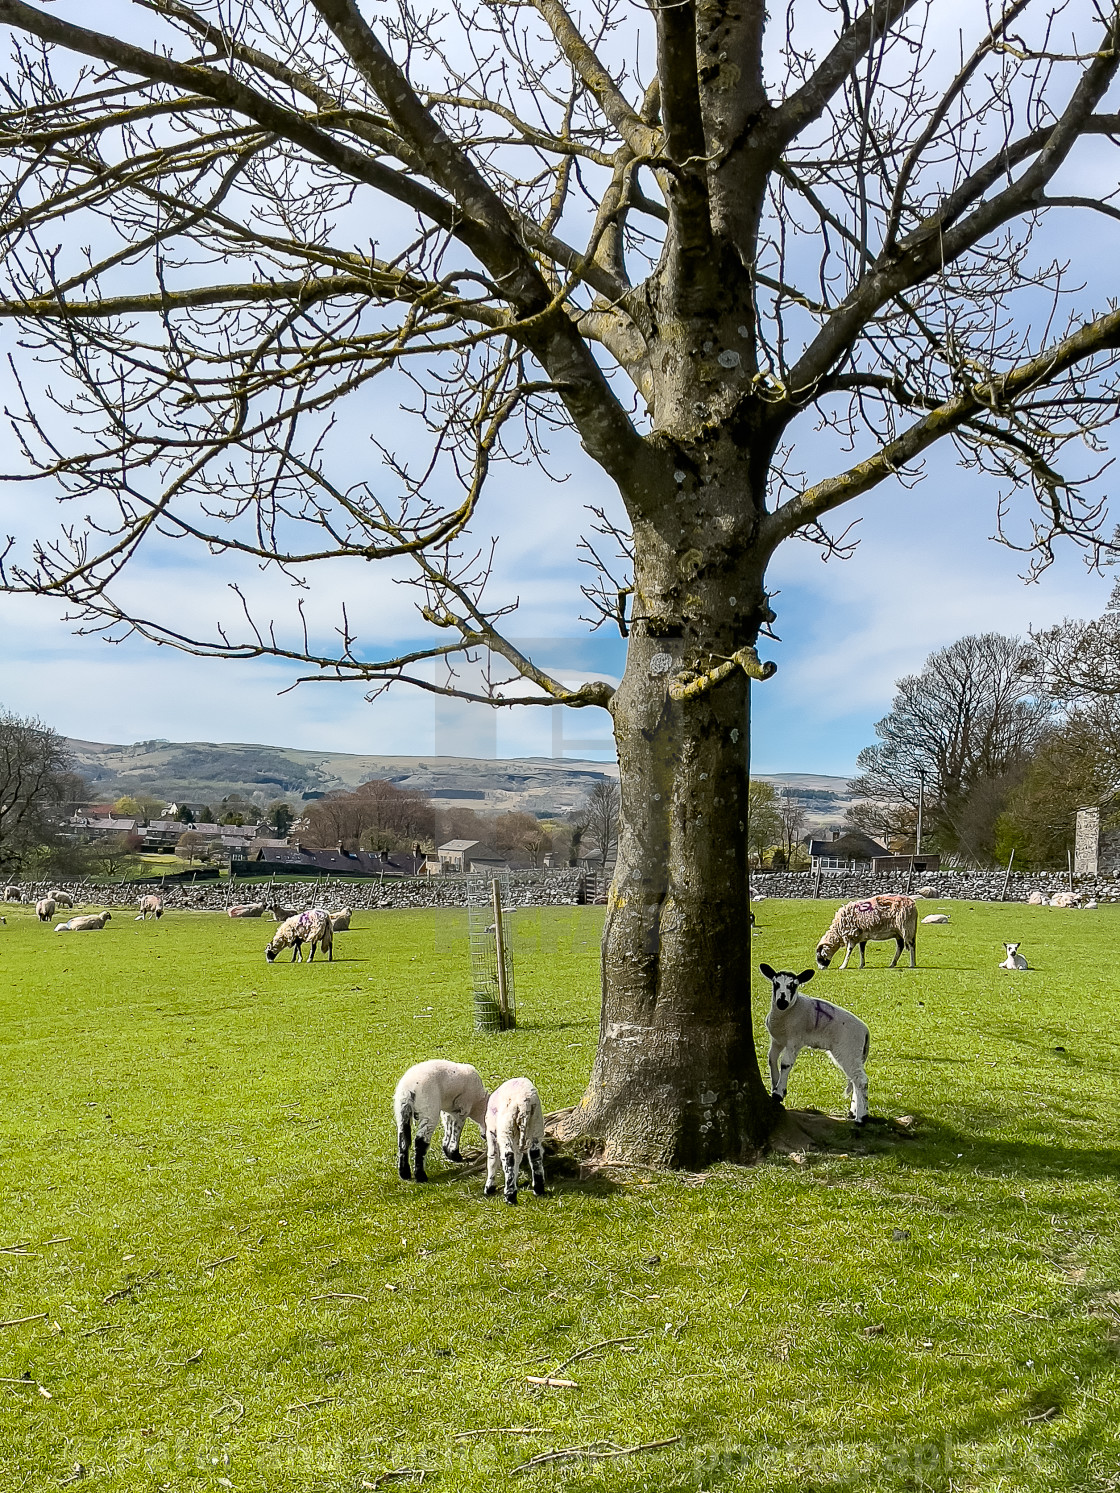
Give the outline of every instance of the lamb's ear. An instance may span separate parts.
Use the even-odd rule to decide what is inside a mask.
[[[800,973],[797,977],[798,986],[803,985],[809,981],[814,977],[815,971],[810,968]]]
[[[775,972],[772,967],[765,963],[759,965],[760,972],[764,975],[764,977],[772,982],[775,977]]]

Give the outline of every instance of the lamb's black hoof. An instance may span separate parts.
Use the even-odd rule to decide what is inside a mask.
[[[448,1161],[456,1163],[460,1163],[464,1160],[457,1147],[454,1151],[443,1150],[443,1154]]]
[[[412,1176],[411,1169],[407,1161],[403,1161],[399,1164],[398,1171],[399,1177],[403,1180],[411,1180]]]
[[[518,1201],[518,1197],[516,1192],[512,1193],[506,1192],[504,1195],[505,1202],[510,1205],[517,1205]]]
[[[491,1185],[484,1186],[484,1196],[489,1198],[496,1196],[496,1187]]]
[[[545,1195],[545,1187],[543,1184],[538,1186],[539,1185],[534,1184],[532,1189],[535,1196],[540,1197]]]
[[[417,1169],[415,1173],[415,1181],[418,1183],[426,1183],[430,1180],[426,1172]]]

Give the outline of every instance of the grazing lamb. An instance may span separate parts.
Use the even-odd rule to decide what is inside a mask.
[[[347,908],[337,912],[332,912],[329,914],[333,932],[345,931],[349,931],[352,917],[352,910]]]
[[[108,910],[98,914],[78,916],[56,926],[55,932],[70,931],[100,931],[111,918],[111,914]]]
[[[40,922],[49,922],[50,918],[54,915],[57,909],[57,904],[53,898],[47,897],[36,902],[35,907],[36,914]]]
[[[134,920],[146,920],[150,915],[157,920],[162,917],[164,909],[162,897],[156,894],[141,896],[138,904],[141,912]]]
[[[947,924],[951,921],[949,915],[943,914],[933,914],[925,916],[921,920],[923,924],[933,924],[940,925]]]
[[[545,1191],[543,1160],[544,1124],[542,1107],[538,1092],[530,1080],[524,1077],[507,1080],[491,1095],[486,1110],[487,1172],[485,1196],[495,1196],[497,1173],[500,1159],[504,1177],[504,1196],[507,1204],[517,1204],[518,1179],[522,1161],[527,1158],[531,1173],[533,1193],[540,1197]]]
[[[774,971],[767,963],[759,968],[772,985],[772,1005],[765,1024],[771,1037],[769,1060],[773,1098],[784,1101],[790,1070],[803,1047],[822,1049],[849,1080],[845,1093],[851,1095],[851,1116],[858,1124],[865,1120],[868,1112],[867,1093],[868,1081],[864,1065],[869,1054],[869,1030],[866,1024],[852,1013],[829,1002],[802,996],[799,989],[815,976],[811,969],[798,974]]]
[[[46,896],[55,901],[57,907],[72,908],[74,904],[74,899],[67,893],[57,889],[51,889]]]
[[[398,1173],[402,1180],[426,1182],[425,1159],[434,1131],[443,1117],[443,1154],[449,1161],[460,1162],[459,1141],[466,1119],[473,1120],[485,1137],[488,1093],[479,1072],[471,1065],[438,1059],[425,1061],[410,1067],[398,1082],[394,1095],[394,1111],[398,1140]],[[414,1121],[416,1126],[415,1145],[415,1169],[410,1168],[409,1157]]]
[[[1025,957],[1018,952],[1021,946],[1019,943],[1009,943],[1005,942],[1004,946],[1006,953],[1006,958],[998,967],[1012,971],[1028,971],[1030,967]]]
[[[849,902],[838,910],[829,928],[819,942],[816,952],[816,964],[819,969],[827,969],[833,956],[843,943],[846,947],[845,958],[840,968],[846,968],[853,948],[858,945],[860,952],[860,968],[865,968],[865,946],[868,941],[896,940],[896,952],[889,967],[894,968],[904,948],[910,950],[910,968],[916,968],[916,943],[917,911],[915,902],[910,897],[893,894],[878,894],[866,899]]]
[[[322,909],[313,909],[298,914],[281,923],[264,951],[268,963],[274,962],[280,952],[287,947],[293,947],[292,962],[302,961],[302,947],[305,942],[310,945],[309,963],[313,961],[317,943],[333,963],[333,930],[329,913]]]
[[[22,902],[23,898],[23,894],[21,888],[15,885],[7,885],[3,891],[3,901],[18,902]]]
[[[231,918],[260,918],[265,910],[264,903],[234,905],[227,909],[227,915]]]

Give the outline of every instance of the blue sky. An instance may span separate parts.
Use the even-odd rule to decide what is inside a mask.
[[[930,455],[923,480],[910,488],[891,482],[844,510],[843,523],[859,517],[859,547],[851,560],[822,563],[815,547],[792,542],[777,556],[770,573],[781,642],[764,642],[762,652],[780,665],[776,678],[755,688],[753,761],[757,770],[847,774],[889,705],[895,679],[919,668],[928,653],[967,632],[993,629],[1018,633],[1063,617],[1099,614],[1109,592],[1109,580],[1088,574],[1080,556],[1068,548],[1036,585],[1022,583],[1025,559],[992,542],[997,498],[994,482],[956,468],[949,447]],[[359,686],[316,684],[289,691],[295,671],[271,662],[233,663],[195,659],[135,640],[111,645],[96,637],[77,638],[50,601],[0,597],[0,703],[22,714],[37,715],[66,735],[115,743],[153,738],[259,741],[315,749],[407,754],[548,755],[553,751],[555,725],[551,709],[502,711],[494,718],[484,707],[442,708],[427,694],[401,689],[368,705]],[[591,672],[616,679],[624,666],[624,642],[604,629],[591,637],[578,619],[583,606],[574,541],[587,524],[586,503],[618,506],[604,476],[569,438],[557,438],[553,465],[571,478],[559,486],[532,468],[498,468],[474,530],[480,539],[501,535],[494,577],[495,597],[521,603],[505,629],[513,639],[535,639],[540,661],[575,681]],[[191,559],[168,546],[141,557],[128,574],[127,591],[137,605],[206,629],[231,608],[230,579],[252,585],[265,612],[292,601],[282,580],[207,557]],[[317,628],[331,627],[337,602],[392,654],[414,645],[419,635],[410,593],[368,566],[333,569],[312,592]],[[1080,303],[1102,305],[1115,286],[1115,223],[1077,218],[1078,276],[1089,286]],[[48,497],[21,486],[0,488],[0,534],[43,535],[57,520]],[[603,711],[563,712],[562,737],[587,756],[609,752],[609,723]],[[1089,150],[1070,165],[1067,189],[1102,195],[1116,183],[1111,159]],[[341,451],[347,481],[376,467],[372,447],[357,437]],[[818,436],[807,435],[795,461],[812,475],[836,465]],[[393,430],[396,409],[380,395],[353,426]],[[1072,219],[1055,220],[1050,250],[1039,240],[1038,254],[1064,252]],[[21,465],[0,428],[0,471]],[[1025,524],[1031,501],[1023,497],[1018,512]],[[952,5],[941,21],[955,25]]]

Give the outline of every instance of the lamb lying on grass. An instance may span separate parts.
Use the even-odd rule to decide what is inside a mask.
[[[449,1161],[461,1162],[459,1143],[465,1121],[471,1118],[486,1135],[488,1092],[478,1071],[471,1065],[437,1059],[424,1061],[409,1068],[398,1082],[394,1095],[394,1112],[398,1141],[398,1173],[402,1180],[426,1182],[425,1159],[434,1131],[443,1117],[443,1154]],[[410,1167],[409,1156],[415,1122],[415,1170]]]
[[[762,964],[759,969],[772,985],[772,1005],[765,1024],[771,1037],[769,1060],[773,1098],[784,1101],[790,1070],[803,1047],[816,1048],[825,1052],[848,1079],[846,1094],[851,1096],[851,1118],[860,1124],[868,1114],[867,1092],[868,1082],[864,1065],[869,1054],[869,1029],[858,1016],[826,1001],[806,998],[800,994],[800,988],[815,976],[811,969],[798,974],[774,971],[768,964]]]
[[[233,905],[227,909],[227,915],[231,918],[260,918],[265,910],[264,903]]]
[[[896,952],[889,967],[894,968],[904,948],[910,950],[910,968],[916,968],[916,944],[917,908],[913,898],[896,894],[878,894],[869,898],[849,902],[838,910],[829,928],[819,942],[816,952],[816,963],[819,969],[827,969],[833,956],[842,944],[847,947],[841,970],[846,968],[853,948],[858,945],[860,952],[860,968],[865,968],[865,946],[868,941],[896,940]]]
[[[70,931],[100,931],[111,918],[111,914],[108,910],[98,914],[78,916],[56,926],[55,932]]]
[[[293,947],[292,962],[302,961],[302,947],[305,943],[310,945],[309,962],[313,962],[316,943],[333,963],[333,930],[330,916],[324,909],[313,909],[300,913],[280,924],[265,950],[267,962],[273,963],[283,948]]]
[[[543,1161],[544,1122],[541,1102],[535,1086],[526,1078],[515,1078],[505,1082],[491,1095],[486,1111],[487,1175],[485,1196],[495,1196],[499,1158],[503,1169],[505,1202],[514,1206],[517,1202],[518,1178],[522,1161],[528,1158],[534,1195],[542,1196],[546,1188]]]
[[[1020,943],[1009,943],[1005,942],[1004,946],[1006,953],[1006,958],[998,967],[1012,971],[1028,971],[1030,967],[1025,957],[1019,954]]]

